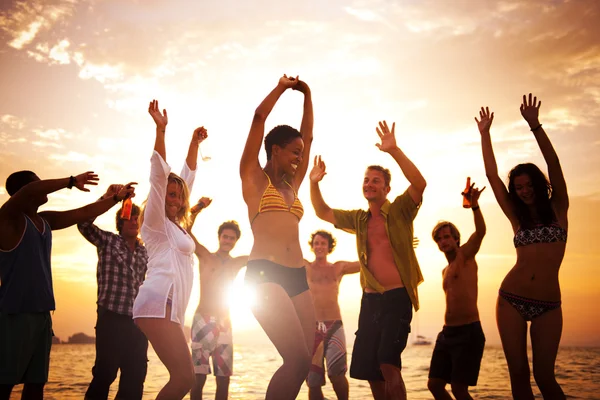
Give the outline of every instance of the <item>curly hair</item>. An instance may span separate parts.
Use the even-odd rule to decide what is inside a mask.
[[[335,239],[331,233],[323,230],[319,230],[311,234],[311,237],[309,242],[308,242],[311,248],[313,248],[314,240],[316,236],[320,236],[327,240],[329,245],[329,249],[328,254],[331,254],[335,248],[337,243],[336,239]]]
[[[122,205],[117,212],[116,215],[116,228],[119,234],[121,234],[122,228],[123,230],[124,219],[121,218],[121,214],[123,209]],[[135,204],[132,203],[131,214],[132,218],[134,216],[138,216],[142,213],[140,207]]]
[[[277,145],[282,148],[297,138],[302,138],[301,133],[296,129],[290,126],[286,125],[278,125],[271,130],[266,136],[264,141],[265,149],[267,156],[267,160],[271,160],[272,152],[272,146]]]

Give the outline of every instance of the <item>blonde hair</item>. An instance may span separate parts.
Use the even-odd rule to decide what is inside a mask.
[[[168,177],[167,184],[172,183],[176,183],[181,187],[182,191],[181,195],[182,199],[182,205],[179,211],[176,216],[178,224],[182,226],[187,231],[191,225],[189,196],[190,196],[189,189],[187,183],[180,177],[174,173],[170,173]],[[143,225],[145,212],[147,203],[147,198],[142,204],[142,210],[139,217],[139,224],[140,228]]]
[[[441,221],[433,228],[432,235],[433,240],[437,243],[438,240],[437,237],[439,233],[443,228],[447,227],[450,229],[450,233],[454,240],[456,240],[458,245],[460,246],[460,233],[457,228],[453,223],[446,221]]]

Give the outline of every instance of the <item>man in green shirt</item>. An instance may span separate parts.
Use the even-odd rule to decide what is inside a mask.
[[[379,166],[368,166],[363,181],[363,193],[368,202],[368,210],[340,210],[331,208],[325,203],[319,188],[319,183],[325,174],[325,165],[319,157],[315,159],[315,163],[310,175],[311,187],[311,200],[317,216],[341,229],[356,235],[360,269],[360,279],[363,292],[357,333],[352,354],[350,377],[357,379],[368,380],[375,399],[406,399],[406,390],[401,374],[401,354],[407,344],[413,306],[416,312],[419,308],[417,287],[423,279],[413,248],[413,221],[419,209],[426,183],[420,172],[396,144],[394,123],[391,130],[384,120],[376,130],[382,142],[376,147],[392,156],[397,163],[410,184],[407,190],[392,202],[387,199],[391,176],[389,170]]]

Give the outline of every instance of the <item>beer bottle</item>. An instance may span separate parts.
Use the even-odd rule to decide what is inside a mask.
[[[131,216],[132,206],[132,201],[131,199],[128,195],[123,201],[121,213],[121,219],[129,220]]]
[[[463,196],[463,207],[466,208],[471,208],[471,195],[470,190],[471,192],[471,187],[470,177],[467,177],[465,191],[464,189]]]

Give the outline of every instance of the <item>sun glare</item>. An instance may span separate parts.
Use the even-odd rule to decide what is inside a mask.
[[[250,288],[244,285],[244,273],[240,272],[232,284],[228,289],[228,301],[230,309],[230,314],[233,326],[237,330],[247,330],[252,328],[257,325],[253,315],[252,316],[251,307],[256,303],[256,293]]]

